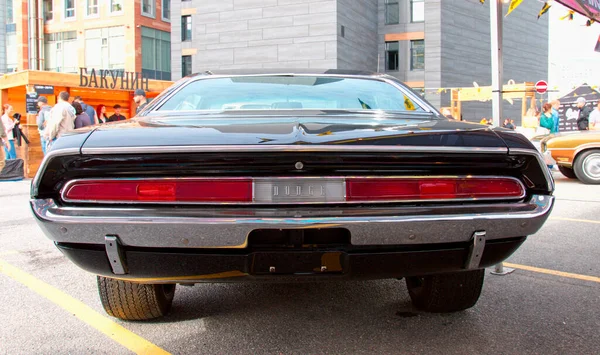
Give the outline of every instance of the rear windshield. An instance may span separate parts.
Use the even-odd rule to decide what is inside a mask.
[[[396,87],[383,81],[367,79],[311,76],[246,76],[240,77],[205,79],[192,81],[166,101],[158,110],[163,111],[215,111],[238,110],[283,110],[287,109],[300,110],[372,110],[395,111],[424,111],[417,101],[412,99]]]

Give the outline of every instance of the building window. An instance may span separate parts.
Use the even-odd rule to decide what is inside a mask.
[[[168,22],[170,22],[170,0],[162,0],[162,20]]]
[[[115,13],[122,12],[123,10],[123,0],[111,0],[110,5],[110,9],[111,13]]]
[[[124,70],[125,66],[125,30],[123,26],[101,28],[85,30],[85,65],[87,68],[116,70],[119,69]]]
[[[142,11],[142,15],[148,16],[154,18],[155,16],[155,0],[142,0],[141,3]]]
[[[164,80],[171,80],[171,40],[170,33],[146,27],[142,27],[142,72],[144,76],[151,79]]]
[[[65,8],[65,19],[74,18],[75,16],[75,0],[64,0]]]
[[[44,0],[43,3],[43,7],[44,19],[45,21],[49,21],[53,20],[53,0]]]
[[[90,17],[94,17],[99,15],[99,0],[87,0],[87,10],[86,15]]]
[[[411,0],[411,22],[424,22],[425,18],[424,4],[424,0]]]
[[[394,24],[398,24],[399,22],[399,5],[398,0],[386,0],[385,5],[385,24],[387,25]]]
[[[411,40],[411,70],[423,70],[425,65],[424,61],[425,51],[425,47],[424,40]]]
[[[13,0],[8,0],[6,3],[6,22],[7,24],[11,24],[14,23],[14,13]]]
[[[69,31],[67,32],[49,33],[45,34],[44,42],[45,54],[45,70],[50,71],[73,73],[77,73],[79,68],[77,56],[72,55],[72,53],[76,53],[78,49],[77,32],[75,31]]]
[[[181,28],[182,26],[181,33],[181,40],[184,41],[191,41],[192,39],[192,20],[191,16],[187,15],[189,16],[182,16],[181,21]]]
[[[182,77],[185,77],[191,74],[192,74],[192,56],[182,56]]]
[[[15,70],[18,66],[18,59],[17,52],[18,54],[17,45],[17,39],[16,30],[11,33],[7,33],[6,38],[6,60],[7,72],[11,72]]]
[[[399,71],[399,42],[386,42],[386,71]]]

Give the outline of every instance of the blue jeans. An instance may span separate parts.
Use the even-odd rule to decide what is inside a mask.
[[[10,152],[4,145],[5,157],[6,155],[6,160],[13,160],[17,158],[16,153],[14,142],[14,140],[9,140]]]
[[[47,142],[44,138],[43,136],[43,132],[40,132],[40,139],[43,155],[46,155]]]

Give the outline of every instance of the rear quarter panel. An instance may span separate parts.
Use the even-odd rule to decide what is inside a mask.
[[[595,148],[600,149],[600,132],[588,131],[584,131],[565,135],[561,135],[553,138],[546,142],[546,149],[550,151],[554,160],[560,165],[571,167],[578,154],[586,150]]]

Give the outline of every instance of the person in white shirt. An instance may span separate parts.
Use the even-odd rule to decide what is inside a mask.
[[[2,116],[1,118],[5,136],[4,140],[5,160],[11,160],[16,159],[16,152],[14,142],[14,138],[13,129],[15,125],[11,115],[13,111],[13,107],[7,103],[2,106]]]
[[[64,91],[59,93],[58,98],[58,102],[50,111],[50,115],[44,133],[45,138],[48,143],[48,150],[52,143],[66,132],[74,129],[75,114],[75,110],[68,101],[70,96],[68,92]]]
[[[592,112],[589,116],[589,129],[592,130],[600,130],[600,101],[598,101],[597,106]]]

